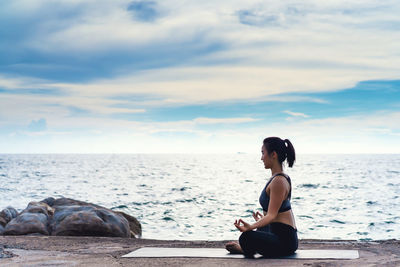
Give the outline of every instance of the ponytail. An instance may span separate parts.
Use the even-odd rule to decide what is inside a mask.
[[[281,138],[277,137],[269,137],[264,139],[263,144],[269,154],[270,154],[275,151],[277,154],[279,163],[281,164],[286,160],[287,160],[288,166],[292,167],[295,161],[295,152],[294,148],[292,144],[288,139],[282,140]]]
[[[292,167],[296,159],[295,154],[295,150],[291,142],[287,139],[285,139],[284,142],[286,145],[286,151],[288,166],[291,167]]]

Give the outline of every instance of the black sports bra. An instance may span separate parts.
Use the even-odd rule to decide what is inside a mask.
[[[281,207],[280,207],[278,212],[284,212],[290,210],[291,208],[290,200],[291,196],[291,181],[289,176],[283,173],[278,173],[271,177],[261,193],[259,200],[259,202],[265,212],[267,213],[270,200],[270,196],[266,193],[266,189],[268,186],[276,176],[280,175],[284,176],[287,180],[290,186],[288,197],[282,202]]]

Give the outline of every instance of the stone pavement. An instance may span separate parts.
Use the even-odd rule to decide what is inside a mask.
[[[360,258],[352,260],[314,260],[306,259],[302,260],[278,259],[224,259],[202,258],[121,258],[121,256],[141,247],[147,246],[168,247],[187,247],[222,248],[226,241],[193,241],[136,239],[128,238],[82,237],[40,236],[0,236],[0,266],[110,266],[227,266],[231,267],[238,266],[306,266],[310,267],[325,266],[400,266],[400,240],[372,241],[367,242],[355,241],[327,240],[300,240],[298,249],[359,249]]]

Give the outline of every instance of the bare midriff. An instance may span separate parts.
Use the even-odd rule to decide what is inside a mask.
[[[277,222],[289,225],[296,229],[296,227],[294,217],[292,210],[288,210],[288,211],[278,213],[276,217],[271,223],[273,223]],[[264,216],[268,213],[264,211]]]

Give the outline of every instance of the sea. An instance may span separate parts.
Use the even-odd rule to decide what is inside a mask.
[[[98,204],[118,211],[122,211],[136,217],[142,224],[143,238],[181,240],[236,240],[240,234],[233,224],[234,220],[241,218],[248,222],[253,222],[252,211],[261,211],[258,199],[260,194],[271,175],[270,170],[265,170],[258,154],[237,153],[236,154],[193,154],[0,154],[0,210],[10,205],[21,212],[30,201],[39,201],[49,197],[66,197]],[[324,155],[303,155],[299,154],[293,168],[285,168],[285,172],[292,178],[292,206],[300,239],[373,240],[400,239],[400,154]]]

